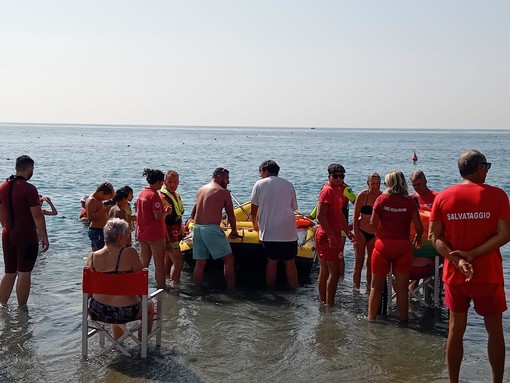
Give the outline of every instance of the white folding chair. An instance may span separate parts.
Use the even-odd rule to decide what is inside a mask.
[[[109,347],[105,348],[101,354],[107,353],[115,348],[127,356],[132,356],[123,344],[127,339],[131,339],[140,346],[142,359],[147,357],[148,340],[155,335],[157,347],[161,345],[161,333],[162,311],[161,293],[164,289],[159,289],[148,295],[148,269],[136,272],[120,274],[111,274],[96,272],[85,266],[83,270],[82,290],[83,294],[82,325],[82,356],[88,356],[88,339],[97,334],[99,335],[99,342],[102,347],[106,338],[111,343]],[[88,301],[91,293],[110,295],[140,295],[142,299],[141,304],[142,312],[141,319],[127,324],[118,324],[125,333],[118,339],[114,339],[110,332],[111,324],[90,319],[89,316]],[[148,327],[149,318],[148,307],[148,300],[155,297],[157,313],[154,319],[153,329],[149,334]],[[141,331],[141,340],[136,334]]]
[[[434,258],[434,270],[432,274],[423,278],[416,288],[410,292],[410,297],[414,297],[427,304],[427,297],[433,296],[433,307],[436,308],[440,307],[440,292],[441,286],[440,281],[441,277],[440,268],[440,256],[439,254],[428,240],[425,240],[420,249],[414,249],[414,257]]]

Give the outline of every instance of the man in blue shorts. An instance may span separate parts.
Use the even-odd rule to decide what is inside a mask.
[[[34,162],[28,155],[22,155],[16,159],[16,174],[8,178],[0,187],[0,220],[2,224],[2,240],[5,270],[5,274],[0,283],[0,303],[6,305],[15,283],[17,299],[20,306],[26,305],[30,293],[31,281],[31,273],[34,267],[38,253],[38,233],[42,238],[42,252],[48,251],[49,244],[44,217],[40,204],[38,191],[35,187],[27,182],[32,177],[34,168]]]
[[[229,183],[229,170],[220,167],[214,170],[211,182],[201,187],[197,193],[197,199],[195,207],[193,234],[193,258],[195,262],[193,277],[196,286],[201,286],[203,281],[204,271],[205,266],[210,254],[213,259],[222,259],[224,264],[224,273],[228,289],[235,287],[235,276],[234,259],[230,245],[223,231],[219,225],[222,219],[222,212],[225,208],[231,230],[229,237],[234,238],[239,237],[236,228],[236,222],[231,195],[226,188]]]

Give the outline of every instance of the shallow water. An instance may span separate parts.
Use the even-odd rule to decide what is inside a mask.
[[[13,296],[9,307],[0,309],[0,381],[10,381],[215,382],[276,381],[416,382],[447,381],[444,354],[447,326],[447,310],[431,310],[417,303],[412,303],[409,327],[400,327],[395,309],[376,323],[367,323],[367,293],[353,293],[351,280],[353,261],[352,247],[346,245],[346,277],[339,285],[336,308],[326,309],[318,304],[314,271],[311,282],[294,292],[241,288],[229,294],[218,288],[207,288],[202,292],[194,291],[189,274],[184,274],[181,286],[164,294],[163,343],[161,349],[149,348],[150,359],[126,358],[117,353],[85,359],[81,358],[81,271],[89,247],[85,226],[75,220],[80,208],[79,201],[83,194],[91,194],[100,181],[109,180],[117,187],[128,183],[138,192],[146,183],[141,175],[144,167],[175,168],[181,175],[180,193],[189,214],[197,187],[208,181],[214,167],[225,166],[231,171],[231,191],[239,201],[247,200],[258,173],[258,164],[269,157],[275,159],[281,167],[280,175],[295,183],[301,212],[308,212],[314,205],[329,163],[340,162],[347,168],[347,181],[357,193],[363,189],[366,176],[374,170],[382,174],[399,167],[407,176],[414,168],[409,157],[417,150],[419,167],[427,174],[430,187],[439,190],[459,180],[455,159],[465,149],[475,147],[483,151],[493,165],[487,181],[510,191],[510,170],[504,165],[510,137],[510,132],[431,131],[419,132],[408,131],[275,129],[168,128],[4,125],[0,127],[1,140],[0,175],[12,174],[15,157],[26,152],[37,161],[33,181],[43,195],[50,195],[60,213],[57,217],[47,217],[51,248],[38,261],[33,274],[33,287],[27,311],[18,310]],[[482,321],[471,311],[465,339],[465,359],[462,369],[463,381],[485,382],[491,371],[485,354],[486,336]],[[505,247],[503,252],[507,281],[509,276],[509,249]],[[505,329],[510,328],[506,314]],[[510,374],[507,362],[506,377]]]

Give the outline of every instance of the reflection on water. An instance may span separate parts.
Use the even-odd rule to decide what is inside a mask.
[[[26,377],[29,371],[36,371],[43,376],[44,368],[42,364],[38,362],[39,357],[33,341],[33,326],[29,312],[27,308],[9,307],[0,305],[0,337],[1,341],[0,352],[0,363],[1,367],[0,372],[0,378],[4,381],[16,381],[21,378]]]
[[[374,170],[381,174],[397,168],[409,175],[413,169],[409,149],[419,145],[420,167],[427,175],[430,185],[437,191],[459,181],[454,157],[462,150],[476,146],[497,163],[506,160],[510,134],[484,132],[484,140],[475,132],[446,132],[264,129],[168,129],[92,127],[1,127],[0,132],[6,161],[0,161],[0,174],[7,176],[13,172],[13,160],[21,153],[28,153],[37,161],[33,181],[43,195],[49,195],[59,211],[59,216],[47,218],[51,246],[49,251],[39,257],[33,275],[33,285],[28,312],[19,310],[15,305],[0,309],[0,382],[170,382],[252,382],[256,381],[295,382],[447,382],[444,356],[447,322],[447,310],[431,310],[419,304],[411,304],[409,327],[400,327],[395,308],[375,324],[366,321],[368,295],[365,290],[353,292],[351,279],[353,262],[352,247],[346,246],[346,278],[339,283],[336,308],[326,309],[318,303],[314,272],[309,284],[294,291],[240,288],[229,294],[211,284],[201,292],[194,291],[190,274],[183,274],[181,287],[165,293],[162,348],[149,347],[149,359],[127,358],[116,352],[103,356],[81,357],[81,271],[89,248],[86,227],[76,220],[83,194],[90,194],[101,180],[109,180],[117,187],[128,183],[138,192],[146,183],[141,174],[144,167],[177,168],[181,175],[180,192],[189,215],[197,189],[210,179],[211,170],[218,166],[229,167],[232,192],[240,202],[248,199],[261,161],[273,157],[281,167],[281,175],[295,183],[300,211],[307,212],[315,205],[318,193],[325,180],[324,172],[330,162],[341,162],[347,169],[347,181],[356,193],[366,187],[366,176]],[[462,368],[462,378],[470,382],[486,382],[490,369],[485,353],[486,337],[483,321],[470,310],[465,346],[465,362]],[[509,190],[510,167],[494,166],[490,174],[490,182]],[[509,277],[510,249],[503,248],[505,275]],[[111,153],[116,160],[110,163],[96,153]],[[75,129],[83,129],[78,151]],[[509,316],[504,314],[504,326],[508,339]],[[74,166],[70,170],[61,166],[70,163]],[[115,135],[115,140],[103,139]],[[510,365],[505,375],[510,377]]]

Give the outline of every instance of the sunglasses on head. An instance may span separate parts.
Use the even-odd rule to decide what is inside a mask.
[[[343,179],[345,178],[345,174],[343,173],[334,173],[329,175],[334,179],[339,179],[337,178]]]
[[[488,162],[481,162],[482,165],[485,166],[485,167],[488,171],[490,169],[492,164]]]

